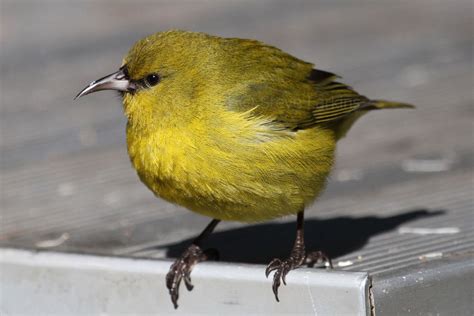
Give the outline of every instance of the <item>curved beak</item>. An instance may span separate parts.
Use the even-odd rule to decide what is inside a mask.
[[[121,67],[119,71],[116,72],[99,79],[92,82],[77,95],[74,99],[76,99],[83,96],[97,91],[106,90],[113,90],[127,92],[131,92],[135,91],[136,87],[134,83],[129,78],[124,67]]]

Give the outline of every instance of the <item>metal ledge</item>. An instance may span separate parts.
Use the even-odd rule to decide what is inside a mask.
[[[438,260],[430,261],[414,266],[377,275],[372,278],[373,282],[372,292],[375,300],[375,314],[380,315],[474,315],[474,263],[472,252],[461,255],[448,257]]]
[[[188,314],[237,314],[241,315],[256,314],[262,315],[285,314],[349,315],[369,315],[369,279],[367,273],[336,271],[327,271],[320,269],[299,269],[290,273],[287,279],[287,285],[280,288],[280,303],[276,302],[271,289],[271,280],[265,278],[263,265],[209,263],[202,263],[196,266],[192,276],[195,287],[191,294],[182,287],[180,292],[179,309],[174,311],[163,281],[171,262],[166,260],[154,260],[44,252],[35,252],[24,250],[2,248],[0,252],[1,303],[0,314],[5,315],[30,314],[40,315],[59,314],[75,315],[96,314]]]

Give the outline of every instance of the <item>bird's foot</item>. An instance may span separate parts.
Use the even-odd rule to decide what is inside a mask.
[[[328,264],[331,269],[333,267],[331,261],[327,255],[320,251],[316,251],[306,254],[304,248],[295,247],[291,254],[287,259],[283,260],[277,258],[272,260],[268,265],[265,272],[267,278],[271,272],[275,271],[273,279],[273,284],[272,288],[276,299],[279,303],[278,293],[278,289],[282,281],[285,286],[286,284],[286,275],[292,270],[296,269],[304,264],[310,267],[312,267],[317,263],[321,261]]]
[[[166,276],[166,285],[169,291],[170,296],[175,309],[179,306],[177,303],[179,295],[179,289],[181,281],[183,280],[188,291],[192,291],[193,287],[190,275],[195,264],[210,259],[218,259],[218,253],[216,249],[210,249],[202,250],[197,244],[191,244],[172,265]]]

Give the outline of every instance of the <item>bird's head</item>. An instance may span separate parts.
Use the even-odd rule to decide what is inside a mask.
[[[119,91],[123,98],[124,108],[125,113],[131,123],[146,124],[147,118],[150,122],[157,119],[162,120],[168,117],[176,117],[177,112],[182,122],[186,122],[186,115],[196,116],[200,98],[208,98],[209,91],[214,91],[210,87],[217,84],[218,70],[217,59],[213,57],[219,43],[217,38],[200,33],[172,30],[151,35],[136,42],[125,57],[121,66],[118,71],[92,82],[75,97],[77,98],[100,90],[114,90]]]

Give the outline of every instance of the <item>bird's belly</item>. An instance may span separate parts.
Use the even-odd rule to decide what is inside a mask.
[[[323,188],[332,165],[334,144],[332,136],[323,132],[306,144],[302,138],[296,146],[294,140],[287,143],[243,144],[230,147],[220,146],[202,147],[195,145],[187,147],[186,142],[168,143],[161,148],[159,143],[151,141],[145,146],[143,138],[140,145],[129,143],[129,151],[132,163],[142,181],[158,196],[172,202],[204,215],[219,219],[249,222],[265,220],[295,213],[301,210],[317,196]]]

